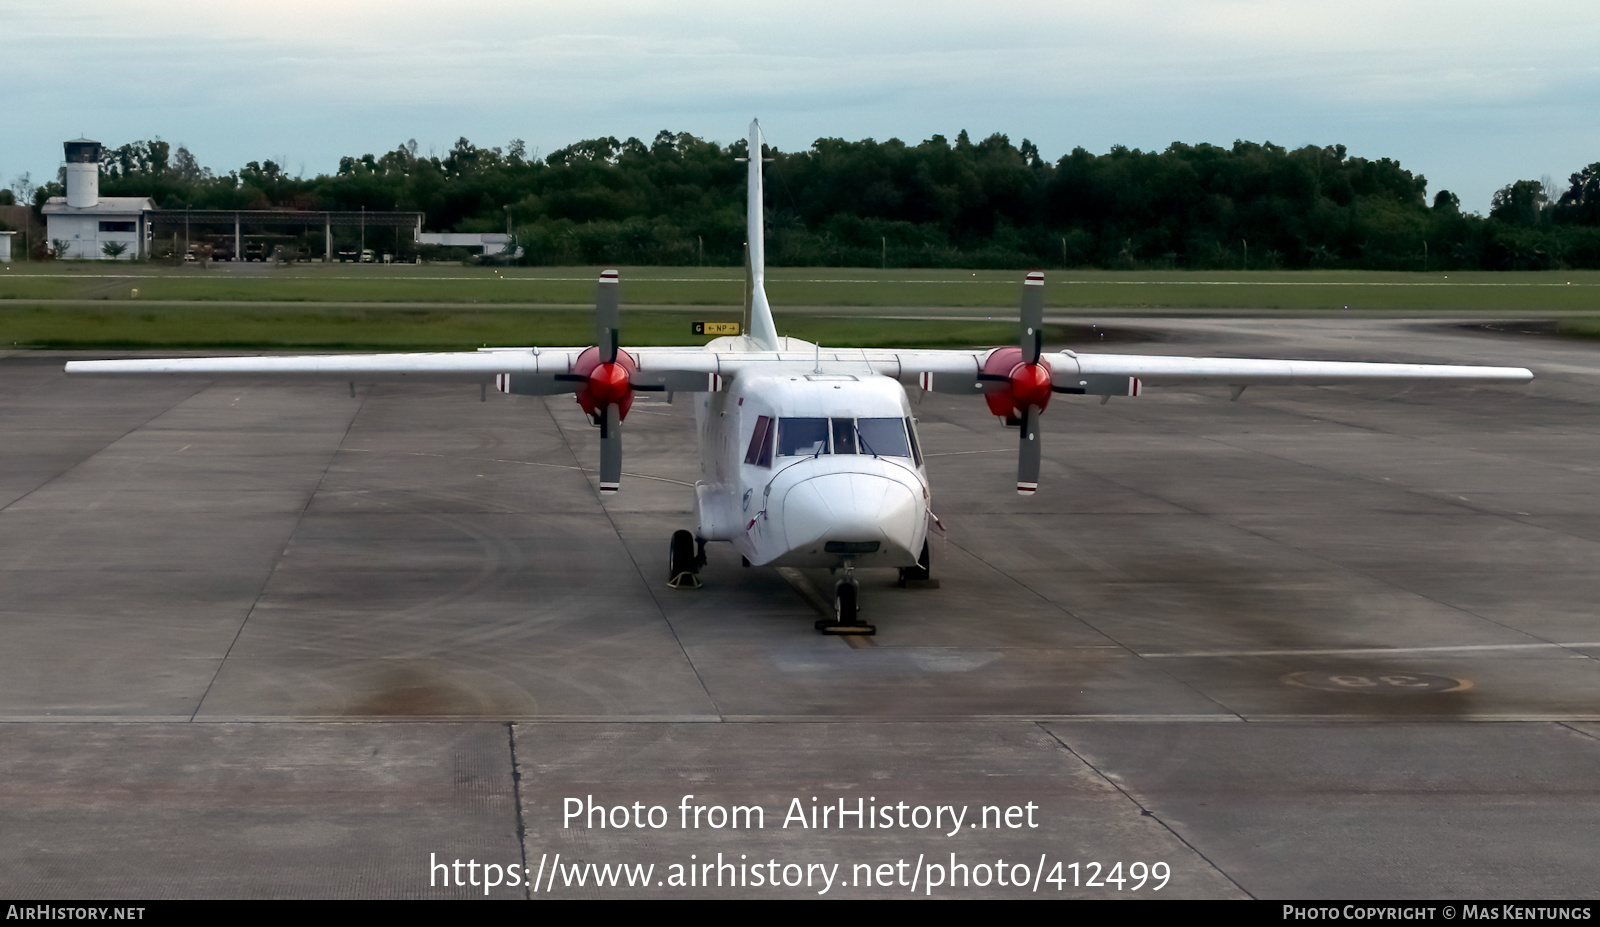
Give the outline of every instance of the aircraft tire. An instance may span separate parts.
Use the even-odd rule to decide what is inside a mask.
[[[699,586],[694,534],[686,530],[678,530],[672,536],[669,549],[669,585],[676,589],[686,586],[691,588]]]
[[[916,567],[902,567],[899,571],[899,585],[904,586],[909,582],[929,581],[931,574],[931,557],[929,541],[925,540]]]
[[[852,582],[843,582],[837,588],[835,605],[836,623],[843,625],[854,625],[858,618],[858,585]]]

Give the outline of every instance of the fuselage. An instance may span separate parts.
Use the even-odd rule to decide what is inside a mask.
[[[721,391],[699,394],[696,410],[703,474],[695,490],[701,538],[730,541],[751,564],[833,568],[848,563],[856,567],[903,567],[916,565],[927,533],[931,496],[907,396],[898,381],[866,371],[844,372],[834,363],[825,372],[807,363],[773,363],[770,370],[747,371],[727,382]]]

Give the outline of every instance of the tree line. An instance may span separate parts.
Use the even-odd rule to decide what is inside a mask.
[[[1517,180],[1495,193],[1489,216],[1463,213],[1449,190],[1426,199],[1426,180],[1392,160],[1351,156],[1343,145],[1294,148],[1240,141],[1228,146],[1174,143],[1161,152],[1115,147],[1100,156],[1079,148],[1051,163],[1025,138],[1019,147],[999,133],[974,143],[963,130],[953,141],[938,135],[922,142],[819,139],[805,152],[767,150],[768,261],[774,265],[1014,268],[1033,266],[1206,269],[1335,268],[1387,270],[1600,268],[1600,161],[1575,172],[1564,189],[1547,181]],[[221,174],[202,167],[188,150],[155,139],[106,148],[101,166],[103,195],[151,195],[162,209],[419,210],[434,231],[513,231],[527,263],[737,264],[743,261],[746,141],[723,145],[664,130],[651,141],[591,138],[536,159],[518,139],[504,147],[479,148],[464,138],[442,157],[419,155],[414,140],[381,155],[342,158],[336,174],[298,178],[270,159]],[[64,193],[61,178],[40,186],[12,184],[25,203]]]

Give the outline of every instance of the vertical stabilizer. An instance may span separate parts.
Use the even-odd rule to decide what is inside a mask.
[[[765,350],[778,350],[778,340],[769,304],[764,289],[764,194],[762,180],[762,143],[759,122],[754,119],[750,126],[748,157],[747,218],[747,257],[750,283],[748,335]]]

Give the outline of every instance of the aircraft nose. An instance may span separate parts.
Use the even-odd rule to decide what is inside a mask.
[[[789,490],[784,501],[784,523],[789,549],[821,552],[827,543],[856,544],[879,542],[879,552],[896,561],[914,562],[920,553],[921,535],[926,527],[926,511],[918,493],[901,481],[878,475],[858,473],[823,474],[802,481]]]

